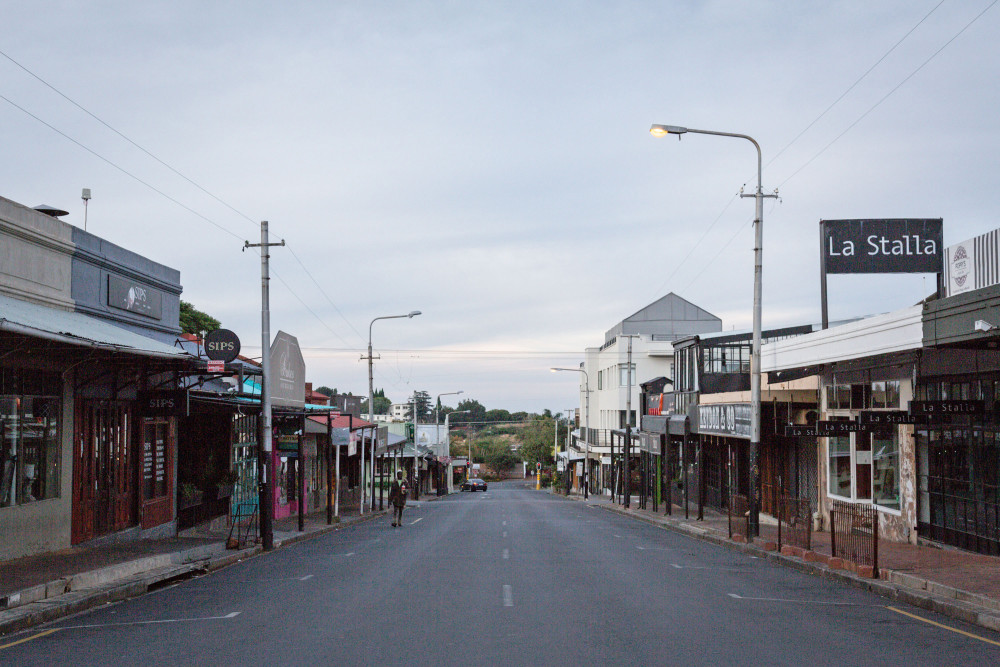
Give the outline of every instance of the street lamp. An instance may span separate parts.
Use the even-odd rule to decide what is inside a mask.
[[[777,197],[777,194],[764,195],[762,191],[762,161],[760,145],[749,135],[694,129],[676,126],[654,124],[649,128],[652,136],[661,137],[671,134],[681,135],[685,133],[692,133],[739,138],[747,140],[753,144],[757,152],[757,186],[754,195],[745,195],[741,193],[741,197],[755,197],[755,243],[754,254],[755,258],[753,308],[753,332],[751,356],[751,406],[749,458],[749,520],[748,531],[752,537],[759,535],[759,491],[760,475],[758,459],[759,453],[761,418],[761,327],[763,198],[768,197]]]
[[[589,498],[589,435],[589,376],[585,369],[579,368],[560,368],[554,367],[549,370],[552,372],[562,371],[579,372],[583,374],[585,378],[585,417],[586,425],[585,450],[584,483],[584,496],[585,500]],[[569,462],[567,457],[567,467]]]
[[[375,322],[379,320],[401,318],[411,318],[421,314],[421,311],[415,310],[403,315],[383,316],[374,318],[370,323],[367,356],[368,363],[369,415],[370,420],[374,425],[373,378],[373,361],[372,338],[372,328]],[[366,500],[365,483],[365,474],[364,470],[365,464],[364,446],[362,441],[361,446],[360,473],[362,490],[359,514],[364,514]],[[372,448],[372,454],[373,478],[374,476],[374,441],[371,446]]]
[[[460,395],[465,392],[461,390],[454,392],[449,392],[438,394],[435,406],[435,422],[438,444],[440,444],[440,436],[439,432],[440,422],[439,416],[440,400],[442,396],[451,395]],[[447,419],[447,413],[446,415],[446,421]]]
[[[471,410],[459,410],[457,411],[453,411],[446,414],[445,425],[445,433],[446,443],[448,447],[447,456],[450,456],[450,432],[449,419],[452,414],[466,414],[471,412]],[[448,482],[449,492],[453,492],[453,482],[451,474],[450,472]],[[471,464],[471,444],[470,442],[469,451],[469,460],[467,464],[467,469]]]

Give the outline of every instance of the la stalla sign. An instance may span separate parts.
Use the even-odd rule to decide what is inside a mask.
[[[940,273],[943,269],[943,219],[857,219],[853,220],[824,220],[820,222],[822,247],[821,254],[827,273]]]

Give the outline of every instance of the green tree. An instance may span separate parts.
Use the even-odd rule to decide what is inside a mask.
[[[197,309],[190,303],[180,300],[180,314],[179,323],[183,333],[193,334],[197,335],[201,333],[215,330],[221,327],[220,322],[216,319],[205,313]]]
[[[555,433],[555,421],[550,418],[539,417],[534,419],[521,430],[521,443],[519,451],[524,460],[532,466],[537,462],[541,462],[543,467],[552,465],[554,461],[553,454],[553,449]]]
[[[338,393],[335,388],[331,388],[326,386],[320,386],[314,390],[318,393],[325,394],[328,398]]]
[[[481,403],[474,399],[469,398],[459,402],[456,410],[468,410],[469,414],[457,415],[455,423],[462,422],[481,422],[485,421],[486,409]]]
[[[432,401],[429,395],[426,391],[414,391],[413,401],[416,403],[416,408],[417,414],[420,420],[426,422],[432,413],[431,406]]]
[[[511,415],[507,410],[501,409],[492,409],[485,412],[484,420],[488,422],[496,422],[511,421]]]

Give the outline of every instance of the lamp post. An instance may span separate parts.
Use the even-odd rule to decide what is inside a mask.
[[[421,311],[415,310],[407,314],[399,315],[377,317],[372,320],[369,327],[369,334],[367,354],[368,368],[369,408],[369,415],[370,421],[374,424],[373,382],[373,360],[372,337],[372,328],[375,322],[379,320],[401,318],[411,318],[421,314]],[[362,440],[361,446],[360,475],[362,491],[361,495],[360,514],[364,514],[365,504],[367,499],[365,489],[365,463],[364,444]],[[374,463],[372,460],[373,470],[373,478],[374,476]]]
[[[560,368],[554,367],[550,369],[553,372],[561,371],[578,372],[583,374],[585,379],[585,419],[586,423],[585,452],[585,460],[583,482],[585,500],[589,498],[589,436],[589,396],[590,392],[589,387],[589,376],[585,369],[579,368]],[[567,466],[569,462],[567,459]]]
[[[470,412],[470,410],[462,410],[458,411],[453,411],[446,414],[445,425],[445,436],[448,449],[447,456],[450,456],[450,432],[449,419],[452,414],[466,414]],[[452,492],[453,488],[453,482],[450,472],[448,482],[449,492]],[[470,459],[467,465],[471,464],[471,445],[470,443],[469,452],[469,457]]]
[[[435,449],[438,466],[438,479],[437,483],[438,489],[437,491],[438,495],[442,495],[441,485],[442,479],[440,472],[442,463],[440,457],[442,456],[441,447],[440,422],[439,415],[440,400],[442,396],[451,395],[459,395],[465,392],[461,390],[454,392],[449,392],[438,394],[435,404],[435,426],[436,440]],[[446,430],[446,438],[447,436],[447,428]]]
[[[759,535],[759,494],[760,474],[758,457],[759,453],[761,422],[761,341],[762,247],[763,199],[777,197],[777,194],[764,195],[762,191],[762,159],[760,145],[749,135],[694,129],[676,126],[654,124],[649,128],[652,136],[661,137],[671,134],[681,135],[685,133],[692,133],[739,138],[751,142],[757,151],[757,185],[754,195],[745,195],[741,193],[741,197],[754,197],[755,203],[754,293],[753,298],[753,333],[751,355],[751,397],[750,442],[748,454],[749,471],[749,519],[748,532],[753,536]]]

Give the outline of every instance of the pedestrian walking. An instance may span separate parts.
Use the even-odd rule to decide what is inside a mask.
[[[397,471],[396,478],[392,483],[390,487],[389,500],[394,509],[392,527],[402,526],[402,515],[406,502],[408,490],[403,471]]]

